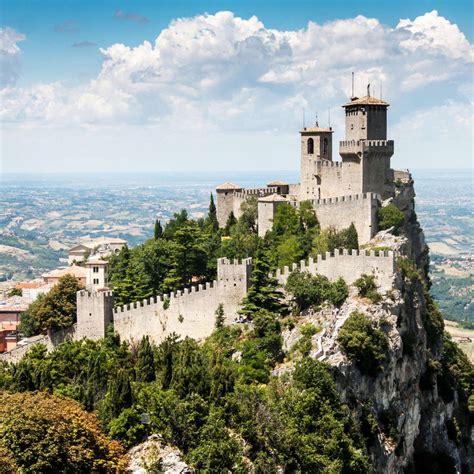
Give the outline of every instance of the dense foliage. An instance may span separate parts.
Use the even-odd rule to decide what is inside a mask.
[[[376,375],[379,371],[383,369],[383,364],[386,358],[386,354],[388,347],[388,337],[382,330],[376,327],[373,321],[367,316],[359,311],[354,311],[344,323],[339,332],[337,339],[342,351],[349,359],[355,363],[362,373],[372,375]]]
[[[403,212],[398,209],[398,207],[393,204],[390,204],[386,206],[379,209],[379,230],[385,230],[393,227],[395,234],[399,232],[403,225],[405,220],[405,216]]]
[[[32,473],[41,472],[112,472],[124,467],[123,449],[118,442],[109,440],[100,430],[95,415],[84,412],[75,401],[61,399],[43,392],[35,393],[11,393],[0,390],[0,466],[10,464],[19,468],[20,472]],[[17,472],[7,470],[1,472]]]
[[[55,330],[71,326],[75,322],[77,317],[76,310],[76,293],[82,288],[75,277],[71,275],[65,275],[59,279],[58,283],[47,293],[39,295],[37,299],[28,307],[28,310],[21,315],[21,321],[20,330],[26,336],[30,336],[46,330]]]
[[[350,411],[340,400],[327,366],[311,359],[304,359],[298,363],[294,374],[284,379],[271,377],[271,369],[283,358],[281,330],[277,315],[261,310],[253,316],[253,327],[235,326],[218,329],[202,346],[192,339],[178,340],[172,335],[156,348],[145,338],[137,348],[121,345],[111,333],[102,341],[65,342],[50,354],[37,346],[16,366],[3,365],[0,374],[0,385],[16,391],[41,390],[75,399],[85,408],[96,411],[105,431],[128,446],[139,443],[148,434],[155,432],[162,434],[167,442],[177,445],[185,453],[185,459],[198,469],[207,472],[245,472],[250,461],[254,464],[256,472],[277,472],[278,466],[283,466],[287,472],[367,472],[368,463],[363,442],[352,420]],[[43,444],[33,440],[36,449],[50,449],[57,441],[46,437]],[[146,428],[141,422],[141,413],[149,413],[151,424]],[[41,395],[48,400],[57,398]],[[63,411],[56,409],[56,416]]]
[[[298,209],[288,204],[282,204],[277,209],[272,230],[262,239],[257,235],[257,199],[251,199],[241,204],[241,217],[237,220],[233,214],[229,218],[225,228],[219,230],[215,205],[212,195],[207,219],[190,220],[185,210],[175,214],[163,229],[160,222],[156,220],[154,238],[132,249],[124,247],[120,253],[110,258],[109,273],[109,280],[115,291],[115,304],[119,306],[128,303],[144,299],[156,294],[168,293],[195,283],[213,280],[216,276],[216,261],[218,257],[238,258],[257,257],[268,266],[270,271],[323,252],[332,252],[337,248],[358,249],[357,232],[353,224],[347,229],[337,232],[333,227],[321,232],[316,215],[309,202],[303,202]]]
[[[328,302],[336,306],[341,306],[348,296],[348,287],[342,278],[330,283],[329,279],[321,275],[312,275],[308,272],[303,272],[296,270],[291,273],[288,279],[285,289],[292,297],[293,311],[299,313],[311,307],[320,305],[324,302]]]

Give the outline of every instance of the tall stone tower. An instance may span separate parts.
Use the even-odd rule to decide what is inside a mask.
[[[321,128],[316,121],[315,126],[310,128],[304,128],[300,131],[301,139],[301,146],[300,181],[301,185],[300,190],[300,200],[316,199],[320,198],[321,174],[322,161],[332,161],[332,136],[333,132],[332,128]]]
[[[345,140],[340,142],[340,153],[343,162],[342,185],[344,194],[353,194],[369,192],[374,192],[383,196],[390,191],[390,184],[392,180],[390,164],[390,159],[394,151],[394,142],[387,139],[387,110],[389,104],[380,99],[368,95],[362,98],[353,97],[350,102],[343,105],[345,112]]]

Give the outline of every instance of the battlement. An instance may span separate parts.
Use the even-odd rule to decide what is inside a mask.
[[[373,250],[364,250],[360,251],[356,250],[349,251],[345,249],[340,250],[336,249],[333,253],[328,252],[318,255],[316,259],[310,257],[307,261],[303,260],[298,263],[294,263],[291,267],[286,266],[282,269],[278,269],[273,275],[282,285],[286,284],[287,279],[291,273],[296,270],[309,272],[314,275],[319,274],[325,276],[331,280],[335,280],[340,277],[344,279],[346,283],[351,284],[363,274],[374,274],[380,286],[387,288],[391,287],[393,277],[395,270],[395,261],[393,251],[381,252],[376,252]]]
[[[390,153],[394,152],[394,140],[345,140],[339,142],[340,152],[342,154],[346,154],[357,153],[365,151],[382,151]]]
[[[159,305],[163,307],[164,303],[167,302],[171,303],[172,300],[182,298],[199,292],[202,293],[205,291],[215,289],[217,286],[218,282],[214,280],[213,282],[207,282],[203,284],[194,285],[175,292],[152,296],[152,297],[135,302],[126,305],[120,306],[114,308],[114,314],[121,313],[143,307]]]
[[[248,199],[250,197],[264,197],[269,195],[274,194],[279,192],[279,188],[275,186],[269,186],[271,187],[253,188],[246,188],[242,190],[238,191],[234,191],[233,195],[238,198],[244,199]]]
[[[251,257],[243,259],[235,259],[231,260],[225,257],[217,259],[218,266],[219,265],[231,265],[235,266],[240,265],[251,265],[252,263],[252,259]]]
[[[381,196],[375,193],[369,192],[367,193],[363,193],[336,197],[330,198],[325,198],[311,201],[314,206],[330,204],[335,204],[366,199],[375,200],[380,200]]]
[[[93,291],[85,289],[78,292],[77,291],[77,296],[80,298],[109,298],[113,297],[113,292],[112,290],[102,291]]]

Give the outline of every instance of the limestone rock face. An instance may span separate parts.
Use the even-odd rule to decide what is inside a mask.
[[[148,438],[145,442],[135,447],[129,451],[127,455],[128,463],[128,467],[127,472],[138,474],[146,474],[150,472],[161,472],[169,474],[191,474],[195,471],[189,467],[181,458],[182,454],[178,449],[167,445],[159,435],[155,434]]]
[[[372,241],[373,246],[388,246],[401,257],[410,259],[415,263],[422,277],[421,281],[404,278],[401,271],[397,271],[393,289],[385,293],[381,301],[375,304],[350,296],[324,335],[322,343],[324,356],[318,358],[331,364],[339,393],[357,414],[361,424],[369,415],[379,420],[389,419],[391,430],[379,431],[372,444],[369,452],[374,471],[392,474],[403,473],[413,462],[415,452],[441,453],[451,457],[455,464],[457,472],[472,472],[462,470],[467,466],[474,466],[473,437],[465,412],[461,412],[456,395],[451,403],[447,403],[439,396],[436,378],[429,369],[427,354],[434,361],[440,360],[442,344],[441,338],[429,349],[423,319],[426,310],[425,287],[427,282],[428,252],[423,233],[417,220],[413,204],[414,191],[411,183],[396,191],[391,201],[405,213],[406,223],[401,236],[393,236],[390,231],[379,232]],[[384,370],[376,377],[362,374],[341,352],[336,340],[339,329],[354,309],[359,309],[369,316],[389,338],[389,351]],[[455,442],[448,437],[447,423],[456,413],[465,420],[462,430],[462,442]]]

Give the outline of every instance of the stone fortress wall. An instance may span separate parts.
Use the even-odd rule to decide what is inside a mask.
[[[373,274],[379,287],[386,290],[391,288],[395,271],[395,264],[394,253],[390,251],[378,254],[374,251],[339,250],[335,249],[334,255],[328,252],[323,255],[318,255],[316,259],[309,258],[307,262],[303,260],[298,264],[294,263],[291,268],[286,266],[282,269],[278,269],[274,275],[281,285],[285,285],[291,272],[297,270],[308,272],[313,275],[319,274],[325,276],[332,281],[342,278],[350,285],[363,274]]]
[[[378,215],[378,210],[380,206],[380,195],[373,193],[358,194],[310,201],[313,205],[317,217],[322,228],[334,227],[338,231],[345,229],[354,223],[358,234],[359,245],[367,243],[377,233]]]
[[[182,337],[204,338],[213,332],[215,321],[215,312],[220,304],[223,304],[226,325],[234,322],[239,306],[249,287],[252,264],[250,258],[240,261],[221,258],[218,262],[218,273],[217,280],[172,293],[152,298],[113,309],[107,303],[109,298],[102,293],[82,291],[78,293],[77,301],[78,307],[78,338],[98,339],[105,335],[106,326],[113,321],[115,331],[124,341],[139,341],[144,335],[148,335],[157,344],[173,332]],[[89,316],[96,322],[91,324]],[[101,311],[101,305],[105,305]]]
[[[231,261],[224,258],[218,260],[218,277],[214,282],[196,286],[174,293],[151,298],[112,310],[109,299],[113,295],[109,291],[105,295],[98,292],[79,292],[77,297],[78,309],[77,340],[84,337],[94,339],[104,337],[107,325],[113,322],[115,331],[124,341],[137,342],[146,334],[156,343],[160,343],[173,332],[179,336],[201,339],[210,335],[214,329],[217,307],[223,303],[225,324],[232,324],[236,320],[241,303],[249,288],[252,268],[251,259],[238,260]],[[275,275],[280,284],[284,285],[291,271],[296,269],[322,275],[334,281],[341,276],[349,284],[365,273],[375,275],[379,286],[383,288],[391,287],[395,266],[393,251],[379,256],[373,252],[341,251],[336,250],[333,255],[328,253],[309,260],[277,271]],[[96,320],[91,324],[91,318]]]

